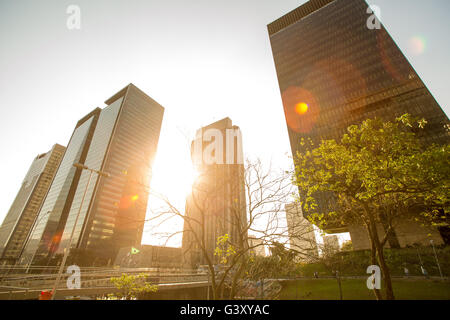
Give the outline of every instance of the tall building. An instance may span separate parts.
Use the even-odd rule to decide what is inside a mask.
[[[301,206],[297,203],[293,203],[285,205],[286,220],[287,220],[290,248],[297,253],[297,260],[307,262],[312,261],[318,257],[318,249],[313,225],[309,221],[309,220],[303,217]]]
[[[448,123],[448,118],[383,26],[380,24],[374,28],[368,22],[373,21],[373,14],[364,0],[311,0],[268,25],[268,28],[293,156],[299,151],[305,151],[306,146],[301,146],[301,138],[310,139],[317,145],[321,140],[334,139],[339,140],[350,125],[359,123],[368,118],[378,117],[387,120],[393,120],[397,117],[406,113],[426,119],[429,123],[419,136],[427,144],[448,142],[449,137],[445,128]],[[367,237],[361,237],[358,242],[352,241],[356,249],[370,248]],[[409,233],[418,233],[425,234],[429,231],[411,226]],[[333,232],[348,232],[348,226],[328,231]],[[355,233],[361,231],[358,225],[349,231]],[[424,243],[422,237],[416,237],[417,242]],[[411,237],[408,241],[414,241]]]
[[[80,162],[90,169],[110,174],[106,176],[75,168],[74,172],[79,176],[76,182],[76,187],[70,191],[70,206],[64,214],[64,221],[60,220],[52,239],[43,236],[39,237],[38,251],[33,247],[22,254],[25,260],[32,256],[32,263],[36,263],[40,258],[62,254],[71,241],[71,248],[83,249],[95,253],[102,263],[113,261],[119,249],[123,247],[140,245],[143,229],[149,192],[152,166],[158,143],[163,116],[164,108],[135,86],[130,84],[104,102],[107,107],[95,111],[88,121],[95,121],[95,127],[89,140],[85,156],[80,160],[67,161],[71,171],[74,162]],[[74,144],[74,150],[83,151]],[[30,247],[34,239],[29,239]]]
[[[248,245],[247,231],[244,229],[247,224],[244,175],[242,140],[239,127],[233,125],[231,119],[225,118],[202,128],[198,130],[191,147],[191,153],[194,165],[199,174],[186,201],[185,219],[182,244],[186,263],[193,266],[207,264],[205,253],[214,264],[220,260],[214,254],[218,238],[225,235],[229,235],[229,243],[236,248],[241,248]]]
[[[39,155],[35,158],[30,168],[23,181],[20,189],[0,228],[0,264],[14,264],[18,258],[32,226],[38,214],[39,210],[51,184],[65,151],[65,147],[55,144],[49,152]]]
[[[20,264],[28,264],[34,260],[34,263],[40,265],[46,265],[48,260],[57,248],[71,207],[81,174],[82,173],[73,166],[74,163],[84,163],[86,158],[101,110],[97,108],[78,121],[67,146],[67,149],[47,195],[39,212],[38,216],[30,234],[21,256]]]

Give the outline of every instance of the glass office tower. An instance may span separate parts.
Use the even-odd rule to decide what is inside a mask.
[[[65,147],[55,144],[49,152],[39,155],[35,158],[10,209],[7,214],[0,228],[0,263],[5,264],[14,264],[18,258],[32,226],[38,214],[43,201],[48,191],[65,151]]]
[[[73,165],[75,162],[84,163],[101,109],[98,108],[93,111],[78,121],[68,144],[67,149],[57,173],[43,204],[26,244],[20,259],[20,264],[28,264],[34,260],[33,264],[42,265],[47,265],[50,254],[54,252],[59,242],[73,199],[80,178],[80,174]]]
[[[379,117],[390,121],[405,113],[427,119],[428,124],[424,130],[420,132],[420,137],[425,144],[448,142],[448,134],[446,129],[448,118],[383,26],[379,29],[369,29],[367,22],[372,13],[368,13],[368,4],[362,0],[311,0],[270,24],[268,28],[293,156],[304,148],[300,143],[301,138],[310,138],[317,144],[323,139],[340,139],[349,125],[357,124],[368,118]],[[412,240],[407,235],[418,230],[411,226],[403,231],[404,237],[399,240],[402,247]],[[331,231],[345,231],[345,229],[337,229]]]
[[[194,166],[198,174],[186,201],[186,218],[184,224],[182,244],[185,263],[192,266],[207,264],[207,260],[201,249],[205,248],[210,260],[219,263],[219,257],[214,255],[218,237],[228,234],[230,243],[236,248],[241,248],[243,243],[248,246],[247,232],[243,232],[247,225],[244,166],[243,161],[242,139],[239,127],[232,124],[232,119],[225,118],[200,129],[196,132],[196,137],[191,146],[191,154]],[[222,137],[222,140],[209,155],[211,144]],[[213,140],[208,137],[212,133],[217,133]],[[206,158],[210,155],[214,157],[214,161],[210,161]]]
[[[149,193],[152,163],[156,153],[163,116],[164,108],[135,86],[130,84],[105,102],[107,106],[101,111],[88,153],[84,164],[91,169],[97,170],[108,173],[110,177],[100,176],[94,173],[89,181],[90,172],[86,169],[82,172],[61,238],[57,252],[61,253],[69,245],[72,229],[74,233],[71,248],[86,249],[94,253],[102,261],[112,261],[120,248],[136,245],[140,245],[143,229]]]

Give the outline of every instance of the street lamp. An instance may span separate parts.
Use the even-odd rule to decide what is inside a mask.
[[[54,300],[56,293],[57,287],[61,278],[64,268],[71,246],[74,234],[79,217],[84,200],[90,183],[91,179],[93,173],[97,173],[99,176],[110,177],[110,173],[103,172],[98,170],[92,169],[83,164],[79,163],[74,163],[73,166],[81,170],[86,170],[90,171],[88,181],[85,188],[77,214],[72,230],[69,241],[68,246],[64,250],[64,254],[54,286],[52,291],[52,295],[51,300]]]
[[[434,246],[434,242],[431,238],[430,242],[431,246],[432,246],[435,257],[435,258],[438,268],[440,274],[441,280],[443,280],[443,276],[439,262],[436,251]]]

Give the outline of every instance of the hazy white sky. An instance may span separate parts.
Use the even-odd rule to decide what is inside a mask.
[[[133,83],[165,107],[165,114],[153,176],[152,187],[166,194],[183,207],[189,179],[184,179],[191,171],[189,141],[197,128],[227,116],[242,130],[245,155],[274,161],[279,166],[289,165],[285,153],[290,152],[289,142],[266,25],[306,1],[302,0],[197,0],[190,1],[172,0],[157,1],[153,0],[70,0],[0,0],[0,139],[2,178],[0,182],[0,222],[4,218],[34,157],[38,154],[49,150],[54,143],[66,145],[77,121],[97,106],[104,107],[104,101],[129,83]],[[448,89],[450,41],[448,41],[450,0],[377,0],[368,2],[381,7],[382,21],[444,110],[449,114],[450,94]],[[70,30],[66,28],[67,8],[72,3],[81,8],[81,30]],[[143,243],[151,243],[152,239],[144,236]]]

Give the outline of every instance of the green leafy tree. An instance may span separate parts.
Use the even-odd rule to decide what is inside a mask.
[[[246,275],[248,279],[256,281],[256,280],[272,278],[282,278],[286,277],[291,278],[299,275],[299,266],[295,261],[295,252],[291,250],[286,249],[282,243],[274,242],[270,248],[271,255],[267,257],[255,256],[250,256]]]
[[[227,264],[230,258],[234,255],[236,255],[236,251],[232,244],[229,241],[230,238],[228,234],[226,234],[223,236],[218,237],[217,242],[217,246],[215,249],[214,255],[219,257],[221,265],[222,264]]]
[[[298,153],[295,160],[296,170],[294,179],[300,190],[300,199],[303,211],[309,215],[311,221],[324,230],[329,226],[357,224],[365,226],[372,246],[371,263],[379,265],[382,270],[387,299],[394,299],[390,273],[384,257],[383,248],[394,232],[394,224],[401,219],[416,219],[420,215],[429,222],[448,210],[449,171],[449,146],[432,146],[424,150],[416,135],[426,124],[425,120],[418,121],[407,114],[391,122],[385,122],[380,119],[368,119],[360,125],[351,125],[339,143],[334,140],[323,141],[316,148],[310,140],[305,152]],[[377,229],[377,225],[384,225],[386,233],[382,236]],[[381,294],[377,289],[376,298],[381,299]]]
[[[348,241],[346,241],[342,244],[341,251],[352,251],[353,249],[352,241],[350,240]]]
[[[123,274],[119,277],[112,277],[110,280],[119,291],[120,292],[108,296],[113,299],[115,298],[118,299],[132,300],[137,299],[140,295],[157,291],[157,286],[152,284],[147,281],[147,275],[142,273],[138,275],[131,275]]]

